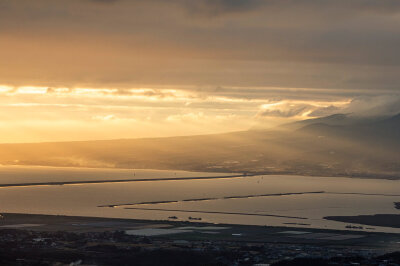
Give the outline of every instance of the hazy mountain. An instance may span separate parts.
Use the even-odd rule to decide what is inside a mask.
[[[290,129],[298,129],[309,125],[316,124],[323,124],[333,126],[351,126],[369,124],[383,120],[388,118],[384,116],[374,117],[369,117],[355,116],[351,114],[334,114],[329,116],[311,119],[308,119],[294,122],[285,124],[279,127]]]
[[[307,120],[285,125],[273,130],[252,130],[222,134],[161,138],[108,140],[96,141],[66,142],[23,144],[0,144],[0,164],[21,164],[67,166],[135,168],[173,169],[211,171],[274,173],[285,173],[307,175],[396,177],[400,177],[400,115],[383,118],[357,118],[343,113],[331,116]]]
[[[341,123],[330,122],[332,121],[331,117],[305,121],[304,126],[299,128],[298,131],[309,134],[329,136],[331,137],[343,139],[351,139],[357,142],[362,140],[366,141],[367,140],[373,142],[375,141],[381,143],[385,142],[389,144],[398,146],[400,143],[399,136],[400,138],[400,114],[392,117],[372,118],[355,119],[353,118],[343,118]]]

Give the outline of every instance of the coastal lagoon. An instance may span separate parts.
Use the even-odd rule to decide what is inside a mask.
[[[326,220],[324,216],[343,216],[385,214],[400,214],[400,210],[395,208],[394,202],[400,202],[400,181],[396,180],[331,177],[318,177],[279,175],[237,176],[233,174],[187,172],[183,171],[120,169],[92,169],[18,166],[1,166],[0,171],[0,184],[28,184],[21,186],[4,186],[0,188],[0,212],[87,216],[159,220],[167,220],[171,216],[175,220],[193,220],[201,218],[201,222],[277,226],[334,229],[347,230],[348,223]],[[369,226],[363,226],[363,231],[386,232],[400,232],[400,228]],[[84,183],[99,180],[105,183]],[[57,185],[51,182],[62,182]]]

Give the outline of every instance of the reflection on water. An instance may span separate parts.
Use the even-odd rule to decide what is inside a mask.
[[[98,184],[81,184],[57,186],[19,187],[0,188],[1,212],[10,212],[74,215],[147,219],[166,219],[171,216],[176,216],[182,220],[188,220],[189,216],[200,217],[206,222],[269,225],[277,225],[324,228],[345,229],[345,223],[323,220],[323,216],[374,214],[400,214],[392,202],[400,202],[399,181],[388,180],[290,176],[278,176],[254,176],[226,179],[188,180],[133,182]],[[124,175],[131,175],[133,170],[74,169],[34,168],[32,177],[25,167],[23,172],[18,166],[15,173],[11,167],[4,171],[0,170],[0,183],[16,183],[13,177],[20,175],[16,179],[21,180],[29,178],[30,182],[38,182],[51,181],[52,174],[59,180],[79,180],[86,177],[93,181],[98,173],[100,178],[120,178]],[[136,170],[138,174],[152,178],[179,176],[204,176],[204,173],[193,173],[168,171]],[[375,227],[375,231],[400,232],[400,229]],[[113,205],[118,207],[97,207]],[[20,176],[24,172],[24,179]]]

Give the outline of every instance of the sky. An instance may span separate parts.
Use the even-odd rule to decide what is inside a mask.
[[[287,122],[339,113],[349,113],[362,116],[393,115],[400,112],[400,1],[394,0],[130,0],[0,0],[0,142],[29,142],[154,137],[216,133],[243,130],[259,126],[272,127]]]

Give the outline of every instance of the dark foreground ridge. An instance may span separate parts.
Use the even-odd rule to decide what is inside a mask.
[[[280,227],[235,225],[220,225],[189,222],[155,221],[124,219],[21,214],[5,213],[0,220],[0,265],[195,265],[254,265],[259,264],[282,265],[398,265],[400,261],[400,234],[373,233],[356,231],[345,231]],[[169,230],[182,232],[178,233],[145,235],[152,232],[165,232]]]
[[[324,219],[337,221],[344,222],[362,224],[364,225],[379,226],[398,228],[400,228],[400,214],[377,214],[373,215],[369,215],[349,216],[330,216],[324,217]]]

